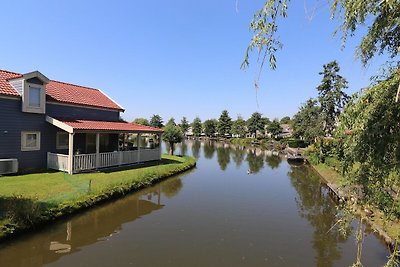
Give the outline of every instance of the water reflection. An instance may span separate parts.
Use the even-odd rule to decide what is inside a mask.
[[[197,158],[196,159],[200,157],[200,152],[201,142],[198,140],[193,140],[192,143],[192,153],[193,157]]]
[[[278,155],[274,155],[272,151],[267,151],[266,154],[265,160],[267,164],[271,169],[275,169],[278,168],[282,161],[282,158]]]
[[[296,202],[299,208],[299,212],[300,216],[308,220],[313,227],[314,230],[313,235],[312,246],[316,253],[316,259],[315,257],[316,266],[323,267],[329,267],[334,265],[334,261],[341,259],[341,253],[338,244],[346,242],[347,239],[339,232],[338,227],[333,227],[337,220],[337,209],[335,204],[327,194],[327,190],[320,182],[320,178],[311,172],[310,169],[304,166],[292,167],[288,174],[290,178],[291,183],[298,193],[298,198],[296,198]]]
[[[264,155],[262,150],[258,148],[249,148],[247,152],[247,156],[246,160],[248,161],[249,169],[251,173],[258,173],[264,166]]]
[[[227,167],[230,162],[230,149],[223,146],[219,146],[218,148],[217,146],[217,160],[221,170],[225,171]]]
[[[171,198],[177,195],[184,185],[179,177],[174,177],[152,187],[148,188],[104,206],[99,207],[74,217],[66,222],[60,223],[53,225],[50,229],[41,231],[31,236],[25,237],[22,240],[0,245],[0,266],[25,266],[34,267],[39,266],[56,261],[64,255],[78,252],[84,247],[101,241],[105,241],[110,237],[120,232],[124,223],[130,222],[161,209],[164,208],[163,197]]]
[[[203,150],[204,156],[207,159],[212,159],[214,155],[216,149],[215,146],[215,142],[210,140],[204,142]]]
[[[246,152],[244,148],[245,147],[237,146],[232,149],[232,158],[235,163],[237,168],[240,168],[245,157]]]

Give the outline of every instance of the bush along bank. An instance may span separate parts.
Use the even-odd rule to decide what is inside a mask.
[[[307,156],[307,161],[311,166],[319,175],[324,182],[339,201],[341,203],[346,203],[352,213],[356,216],[360,217],[362,221],[368,224],[392,250],[397,250],[399,249],[396,241],[400,235],[400,223],[399,219],[387,216],[386,214],[379,209],[362,201],[362,191],[361,187],[347,184],[344,176],[340,172],[340,167],[338,161],[334,158],[326,158],[324,163],[317,161],[315,156],[312,153]]]
[[[52,221],[88,208],[111,199],[117,198],[151,185],[176,174],[184,172],[195,167],[197,163],[193,157],[183,157],[163,155],[161,162],[154,162],[111,170],[107,170],[91,173],[69,175],[61,172],[56,172],[4,177],[0,178],[0,240],[6,239],[24,231],[44,225]]]

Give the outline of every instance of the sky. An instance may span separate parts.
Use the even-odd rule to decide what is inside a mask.
[[[371,76],[377,74],[383,58],[375,58],[369,66],[363,67],[355,57],[355,48],[360,39],[360,35],[351,38],[342,50],[340,37],[333,37],[333,33],[338,26],[338,21],[330,19],[329,6],[323,1],[316,6],[314,1],[291,1],[287,18],[279,22],[279,39],[284,45],[277,55],[277,68],[274,72],[264,67],[258,91],[254,87],[257,65],[254,56],[246,72],[240,69],[251,34],[248,25],[255,11],[262,7],[264,1],[226,0],[177,0],[161,1],[149,0],[121,1],[42,0],[38,1],[3,1],[0,22],[3,26],[0,44],[0,69],[23,73],[38,70],[52,80],[62,81],[100,89],[126,110],[121,116],[129,121],[139,117],[149,118],[154,114],[158,114],[166,121],[173,116],[179,122],[184,115],[191,121],[197,116],[204,120],[218,117],[225,108],[233,119],[240,115],[247,119],[256,111],[271,119],[294,115],[298,109],[308,98],[317,96],[316,88],[323,78],[318,73],[323,70],[323,65],[336,59],[341,67],[341,73],[349,82],[348,93],[353,93],[369,85]]]

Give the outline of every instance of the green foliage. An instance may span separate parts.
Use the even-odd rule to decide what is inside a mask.
[[[199,137],[201,135],[202,131],[202,123],[199,117],[197,117],[193,120],[192,125],[192,131],[194,136]]]
[[[180,126],[183,132],[186,133],[190,127],[190,125],[186,117],[183,117],[181,121]]]
[[[324,130],[327,135],[332,135],[333,132],[336,126],[336,123],[342,109],[348,101],[348,97],[346,93],[343,92],[343,89],[347,88],[347,80],[337,73],[340,71],[340,67],[336,61],[333,61],[323,66],[324,70],[318,74],[323,75],[321,83],[317,88],[319,96],[318,98],[321,106],[321,114],[323,121],[323,126]]]
[[[150,124],[148,120],[144,118],[137,118],[132,122],[134,123],[147,126],[150,126]]]
[[[263,8],[256,12],[250,24],[250,29],[254,34],[247,49],[244,60],[241,67],[245,68],[249,66],[249,55],[252,50],[256,49],[258,53],[258,61],[260,64],[260,74],[265,60],[269,60],[270,69],[276,69],[276,57],[275,52],[283,46],[276,37],[276,33],[278,29],[277,20],[279,16],[286,17],[287,8],[288,8],[287,4],[288,0],[267,0],[265,3]]]
[[[279,121],[276,119],[271,122],[271,123],[267,125],[267,130],[271,135],[272,137],[276,138],[282,131],[282,127],[280,125]]]
[[[211,137],[215,135],[217,127],[217,123],[219,123],[214,119],[208,119],[210,120],[206,120],[203,124],[204,133],[206,136]]]
[[[266,121],[262,118],[262,114],[258,112],[254,112],[248,120],[247,122],[247,126],[249,133],[250,133],[256,137],[257,137],[257,131],[264,132],[265,122]]]
[[[234,135],[239,136],[237,137],[241,138],[245,137],[246,133],[246,121],[240,116],[238,116],[237,120],[236,120],[232,123],[231,134]]]
[[[166,125],[167,126],[176,126],[177,125],[174,118],[172,116],[168,121]]]
[[[175,125],[171,122],[172,123],[167,123],[166,127],[164,128],[164,132],[162,136],[163,141],[168,142],[170,150],[169,151],[170,155],[173,155],[174,153],[175,144],[178,143],[182,142],[184,138],[184,135],[180,128]]]
[[[342,22],[340,29],[343,34],[343,42],[346,42],[348,36],[354,35],[359,26],[368,26],[368,29],[357,49],[357,55],[365,66],[375,54],[382,54],[386,51],[393,58],[399,54],[400,50],[400,1],[396,0],[385,0],[381,1],[375,0],[334,0],[331,7],[332,15],[339,18]]]
[[[303,148],[307,147],[308,144],[303,140],[299,139],[290,138],[286,139],[282,139],[281,142],[282,143],[286,144],[290,147],[295,148]]]
[[[288,116],[284,116],[286,117],[281,118],[280,123],[283,124],[290,124],[291,122],[291,118]]]
[[[227,134],[230,134],[232,124],[232,120],[227,110],[223,110],[219,118],[217,126],[218,135],[222,137],[223,137]]]
[[[162,117],[157,114],[153,114],[153,116],[151,118],[150,122],[150,126],[158,128],[162,128],[164,127]]]
[[[309,99],[306,103],[301,106],[298,112],[294,115],[293,120],[293,136],[297,137],[302,139],[308,143],[314,142],[315,138],[323,136],[324,134],[322,130],[322,119],[320,115],[321,113],[320,107],[317,105],[317,101],[313,99]]]
[[[400,173],[400,104],[395,102],[395,98],[400,80],[400,71],[398,70],[387,79],[369,88],[359,97],[355,95],[350,103],[348,104],[340,118],[340,125],[337,132],[337,136],[344,139],[344,165],[347,179],[355,183],[363,185],[365,192],[372,202],[380,206],[387,201],[388,196],[381,193],[395,187],[399,188],[400,182],[400,176],[395,176],[389,174],[394,173]]]

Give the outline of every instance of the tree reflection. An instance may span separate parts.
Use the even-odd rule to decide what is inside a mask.
[[[259,152],[255,149],[249,149],[246,160],[247,160],[249,167],[250,172],[253,173],[258,173],[264,166],[264,157],[263,153]]]
[[[173,177],[175,178],[170,178],[166,180],[162,183],[160,184],[161,188],[161,190],[164,194],[166,197],[171,198],[178,194],[181,189],[182,189],[183,185],[182,180],[178,177]]]
[[[241,165],[244,159],[246,152],[243,147],[237,146],[232,150],[232,158],[235,163],[237,168],[239,168]]]
[[[229,148],[225,148],[222,146],[217,148],[217,156],[219,165],[221,170],[225,171],[227,167],[230,162],[230,150]]]
[[[201,143],[199,140],[194,140],[192,144],[192,152],[193,158],[194,156],[197,160],[198,159],[200,155],[199,156]]]
[[[185,141],[184,140],[181,144],[180,148],[181,154],[182,155],[187,155],[187,145]]]
[[[280,164],[282,161],[282,159],[278,156],[270,154],[272,155],[267,155],[265,159],[266,162],[268,166],[272,169],[278,168]]]
[[[316,266],[326,267],[333,266],[333,262],[341,258],[341,254],[338,248],[338,243],[343,243],[347,240],[339,231],[337,227],[332,227],[338,219],[336,206],[332,199],[327,195],[327,191],[320,182],[320,178],[315,175],[307,166],[302,166],[298,167],[291,167],[291,171],[288,174],[291,180],[292,185],[296,190],[298,194],[298,199],[296,199],[299,210],[300,216],[307,219],[314,229],[314,238],[312,242],[312,245],[316,253]]]
[[[214,155],[215,151],[215,146],[214,142],[210,141],[208,141],[204,142],[203,150],[204,156],[204,157],[208,159],[212,159]]]

